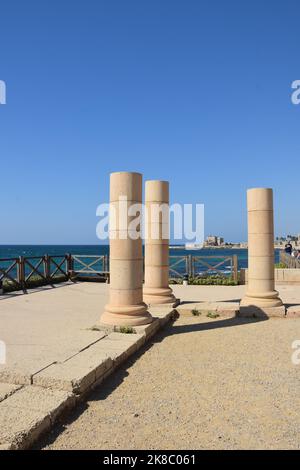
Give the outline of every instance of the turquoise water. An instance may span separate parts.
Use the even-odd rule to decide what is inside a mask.
[[[63,255],[67,253],[81,255],[102,255],[110,253],[108,245],[0,245],[0,258],[16,258],[20,256],[30,257],[33,256],[42,256],[46,254],[54,256]],[[214,264],[218,263],[217,256],[228,256],[237,255],[238,259],[238,269],[247,268],[248,264],[248,249],[215,249],[187,250],[182,247],[176,249],[170,249],[170,263],[171,265],[174,261],[171,256],[184,256],[188,255],[197,256],[210,256],[215,258],[210,260],[208,260]],[[182,262],[175,269],[181,272],[185,272],[184,262]],[[275,250],[274,254],[275,258],[275,262],[279,262],[279,250]],[[225,272],[229,269],[229,262],[220,268]],[[199,265],[199,270],[202,269]]]

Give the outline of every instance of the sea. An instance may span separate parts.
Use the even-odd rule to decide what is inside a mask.
[[[78,255],[85,255],[87,262],[90,255],[102,255],[109,254],[109,245],[97,245],[0,245],[0,268],[1,266],[1,259],[8,258],[16,258],[20,256],[29,257],[38,257],[47,254],[53,256],[58,256],[67,254]],[[173,256],[182,257],[188,255],[206,257],[210,257],[207,261],[211,264],[216,265],[220,261],[219,257],[230,257],[237,254],[238,266],[238,270],[248,267],[248,249],[220,248],[204,248],[197,250],[186,250],[184,246],[179,245],[175,247],[171,246],[169,251],[170,255],[170,266],[177,261]],[[176,265],[175,270],[181,273],[185,273],[185,263],[182,261]],[[230,262],[222,265],[218,268],[225,274],[230,272]],[[274,253],[275,263],[279,262],[279,250],[275,249]],[[205,266],[198,264],[198,272],[205,271]]]

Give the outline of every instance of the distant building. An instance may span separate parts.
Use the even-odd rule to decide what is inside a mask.
[[[217,246],[217,238],[218,237],[214,236],[211,235],[207,237],[205,243],[206,246]]]
[[[242,242],[238,245],[240,245],[240,248],[246,248],[244,249],[248,248],[248,242]]]
[[[217,245],[220,246],[224,245],[224,238],[221,237],[217,237]]]
[[[210,235],[206,238],[205,242],[205,246],[223,246],[224,244],[224,238],[218,236]]]
[[[288,235],[285,237],[276,237],[275,242],[275,246],[279,248],[280,248],[284,247],[286,243],[291,242],[292,244],[293,245],[299,247],[300,245],[300,234],[296,235]]]

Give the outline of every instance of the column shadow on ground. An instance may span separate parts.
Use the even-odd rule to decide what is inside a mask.
[[[201,331],[212,330],[222,328],[234,327],[236,326],[247,325],[250,323],[256,323],[264,321],[269,320],[268,316],[261,312],[260,313],[261,317],[246,318],[235,316],[229,318],[221,319],[214,321],[210,320],[206,322],[202,322],[190,324],[179,325],[173,324],[172,330],[170,332],[167,336],[171,336],[173,335],[187,333],[192,332],[190,333]]]
[[[29,288],[24,290],[13,291],[9,292],[5,292],[5,293],[0,295],[0,301],[1,301],[21,296],[26,295],[26,296],[35,294],[50,290],[66,287],[76,284],[76,282],[60,282],[62,283],[51,284],[35,287],[37,288]]]

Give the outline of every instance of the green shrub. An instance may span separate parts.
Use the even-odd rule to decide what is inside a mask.
[[[277,263],[275,265],[276,270],[277,269],[283,269],[287,268],[287,265],[285,263],[281,262]]]
[[[197,309],[192,309],[191,314],[192,312],[192,315],[196,316],[200,316],[201,314],[201,312]]]
[[[120,329],[120,333],[127,334],[131,334],[135,333],[134,329],[132,327],[126,326],[121,326]]]
[[[233,286],[239,284],[230,277],[226,277],[219,275],[205,275],[207,276],[203,276],[196,278],[190,278],[189,280],[189,284],[194,285],[216,285]]]
[[[170,278],[169,280],[169,284],[172,285],[182,285],[183,281],[181,278]]]
[[[210,318],[214,319],[219,317],[220,315],[214,312],[208,312],[206,316],[209,318]]]

